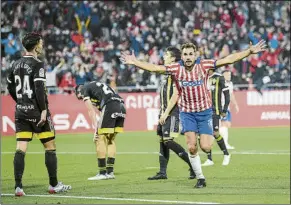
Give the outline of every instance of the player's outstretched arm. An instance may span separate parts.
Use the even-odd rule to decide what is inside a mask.
[[[165,72],[167,67],[160,65],[153,64],[146,62],[139,61],[135,56],[133,51],[132,54],[130,54],[127,52],[122,52],[121,55],[120,60],[125,64],[129,64],[134,65],[142,69],[153,72]]]
[[[232,64],[249,56],[249,55],[258,53],[266,50],[266,42],[263,40],[262,40],[255,45],[251,45],[253,44],[250,42],[250,46],[247,50],[231,54],[223,58],[216,61],[216,67],[220,67],[225,65]]]

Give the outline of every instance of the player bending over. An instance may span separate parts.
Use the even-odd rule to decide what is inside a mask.
[[[16,103],[15,119],[16,137],[17,142],[16,146],[16,150],[13,163],[14,165],[15,191],[15,196],[21,196],[25,195],[23,189],[22,180],[25,164],[25,159],[28,143],[34,135],[38,137],[43,145],[45,150],[45,165],[46,165],[49,177],[49,185],[48,190],[50,194],[67,191],[71,189],[71,185],[65,185],[58,181],[57,176],[57,163],[55,137],[55,132],[48,106],[48,102],[45,84],[46,78],[44,66],[44,63],[36,57],[43,52],[43,40],[41,35],[37,33],[27,33],[22,40],[22,45],[26,50],[26,54],[18,60],[13,63],[7,79],[8,83],[8,91]]]
[[[95,143],[97,156],[98,161],[99,173],[95,176],[88,178],[88,180],[95,180],[114,179],[114,167],[116,151],[115,136],[116,138],[117,133],[123,132],[123,129],[126,112],[123,99],[117,94],[115,92],[112,88],[105,84],[94,81],[87,84],[76,86],[75,91],[76,95],[79,100],[83,100],[86,106],[93,125],[95,126],[95,131],[93,139]],[[97,122],[94,106],[98,108],[101,113],[99,122]],[[106,160],[106,154],[107,156],[107,163]]]

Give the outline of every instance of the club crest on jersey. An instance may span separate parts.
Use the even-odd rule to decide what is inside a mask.
[[[203,80],[202,78],[201,80],[195,81],[181,81],[182,86],[189,87],[187,86],[193,87],[202,85],[204,81]]]
[[[39,73],[39,77],[44,77],[45,76],[44,71],[44,69],[42,68],[40,68]]]

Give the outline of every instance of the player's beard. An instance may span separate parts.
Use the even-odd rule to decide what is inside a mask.
[[[185,64],[186,71],[187,70],[191,70],[193,68],[194,62],[190,61],[186,61]]]

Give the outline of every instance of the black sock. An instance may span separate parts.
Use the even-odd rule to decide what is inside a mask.
[[[204,150],[206,149],[202,149],[203,152],[207,154],[207,158],[212,161],[212,151],[211,150],[209,151]]]
[[[98,164],[99,170],[99,174],[104,174],[102,175],[106,174],[106,158],[98,158]]]
[[[25,164],[24,160],[25,156],[25,152],[24,152],[20,150],[16,150],[13,163],[14,165],[14,172],[15,184],[15,188],[17,187],[22,188],[22,178],[24,170]]]
[[[217,138],[215,136],[218,146],[219,144],[219,146],[221,150],[222,152],[223,150],[224,155],[229,155],[228,151],[225,144],[224,140],[220,134]]]
[[[184,148],[179,144],[172,140],[168,140],[170,141],[165,142],[166,146],[173,151],[184,161],[188,164],[190,168],[192,168],[189,158],[188,154]]]
[[[161,173],[166,174],[168,161],[169,161],[169,148],[166,146],[165,146],[163,142],[160,142],[160,152],[159,156],[160,170]]]
[[[107,163],[106,167],[107,171],[108,174],[112,172],[113,172],[115,160],[115,158],[108,157],[107,159]]]
[[[50,185],[54,187],[58,184],[57,175],[57,163],[56,150],[46,150],[45,153],[45,162],[47,169],[49,177],[49,181]]]

